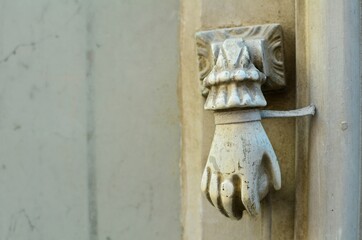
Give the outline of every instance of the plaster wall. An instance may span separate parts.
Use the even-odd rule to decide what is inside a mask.
[[[0,193],[0,239],[9,240],[57,240],[171,239],[177,240],[181,238],[179,219],[179,127],[177,93],[178,63],[178,1],[142,0],[125,1],[59,0],[10,1],[0,0]]]

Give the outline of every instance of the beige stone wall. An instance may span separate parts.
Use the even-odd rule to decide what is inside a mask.
[[[181,77],[180,81],[181,89],[183,136],[183,155],[182,159],[183,173],[183,211],[184,239],[217,239],[227,235],[229,239],[240,239],[240,236],[248,236],[254,239],[268,239],[272,237],[278,239],[292,239],[294,232],[295,182],[295,120],[265,120],[263,123],[273,146],[279,158],[282,174],[282,189],[263,202],[263,215],[256,219],[249,219],[247,216],[238,222],[228,220],[209,204],[201,194],[199,184],[203,168],[206,161],[212,138],[214,129],[213,117],[212,113],[203,111],[203,99],[200,93],[194,35],[196,31],[217,28],[268,23],[280,23],[284,31],[286,55],[287,82],[288,86],[283,93],[266,95],[269,109],[291,109],[295,107],[295,60],[294,1],[287,0],[283,1],[248,1],[195,1],[183,1],[181,25]]]
[[[360,145],[361,141],[360,132],[360,76],[359,37],[360,21],[359,0],[337,1],[322,0],[300,1],[200,1],[195,5],[194,1],[183,1],[181,28],[181,72],[183,140],[182,175],[184,239],[221,239],[226,236],[230,239],[357,239],[359,235],[360,191]],[[263,212],[259,218],[252,219],[247,217],[238,222],[229,221],[207,202],[198,189],[200,179],[210,146],[214,127],[212,114],[202,110],[203,99],[199,93],[196,54],[194,42],[194,33],[199,30],[266,23],[281,23],[285,34],[287,80],[288,86],[285,91],[267,96],[268,108],[277,109],[288,109],[305,106],[314,103],[317,108],[317,114],[313,119],[269,120],[263,123],[279,158],[282,172],[282,190],[275,192],[263,203]]]
[[[301,11],[301,17],[305,19],[304,25],[298,25],[305,34],[301,36],[305,43],[305,57],[297,67],[306,74],[303,81],[308,81],[306,95],[309,100],[317,105],[318,113],[310,124],[309,145],[309,172],[307,177],[309,181],[308,196],[308,206],[307,227],[308,239],[359,239],[359,219],[361,175],[360,166],[361,162],[360,145],[361,141],[360,130],[361,119],[360,114],[360,87],[361,83],[360,76],[360,58],[359,54],[360,42],[360,14],[359,7],[360,1],[356,0],[340,1],[312,0],[305,3],[305,11]]]

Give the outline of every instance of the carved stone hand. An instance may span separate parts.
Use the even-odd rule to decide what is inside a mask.
[[[288,111],[261,110],[267,103],[262,90],[278,90],[285,86],[283,51],[281,26],[273,24],[257,26],[223,29],[201,32],[197,34],[200,75],[203,89],[203,94],[206,98],[204,109],[214,111],[216,128],[209,155],[202,179],[201,187],[208,200],[225,215],[234,219],[240,219],[245,209],[252,217],[260,213],[260,202],[267,194],[272,186],[277,190],[281,188],[281,175],[277,158],[261,123],[261,118],[292,117],[314,115],[315,109],[313,105],[306,108]]]
[[[281,186],[281,176],[278,161],[270,142],[259,120],[247,122],[216,125],[214,138],[202,179],[201,188],[206,195],[207,199],[225,215],[234,219],[241,219],[244,210],[248,211],[250,215],[255,216],[260,212],[260,201],[265,197],[269,190],[271,184],[277,191]]]

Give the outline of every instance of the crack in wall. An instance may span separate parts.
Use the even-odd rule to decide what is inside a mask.
[[[11,58],[12,57],[16,55],[19,49],[23,48],[30,47],[33,49],[31,50],[35,50],[37,45],[45,41],[46,40],[54,38],[57,39],[60,37],[54,33],[53,35],[47,36],[40,39],[36,41],[32,41],[28,43],[23,43],[16,45],[13,49],[13,50],[0,60],[0,64],[8,62]]]

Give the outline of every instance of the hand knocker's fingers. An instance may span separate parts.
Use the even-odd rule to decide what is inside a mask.
[[[281,187],[281,174],[279,165],[277,157],[274,151],[270,145],[271,150],[270,148],[264,155],[263,158],[264,158],[267,169],[268,174],[270,174],[272,178],[274,188],[276,189],[274,190],[279,190]]]
[[[209,188],[209,193],[211,201],[212,204],[219,209],[221,213],[228,217],[228,215],[224,208],[221,198],[220,194],[220,190],[222,178],[222,176],[220,172],[213,172],[211,175],[210,183]]]
[[[233,217],[233,209],[232,209],[234,190],[234,186],[232,182],[228,179],[227,179],[221,183],[220,187],[220,191],[221,201],[226,213],[229,215],[227,216]]]
[[[234,191],[235,190],[234,187],[233,183],[228,179],[224,181],[223,181],[220,186],[220,192],[221,200],[223,207],[225,211],[229,217],[233,218],[233,212],[232,208]]]
[[[260,203],[256,179],[254,181],[252,176],[249,178],[243,178],[241,184],[241,196],[242,202],[249,213],[250,215],[255,216],[260,212]]]
[[[241,219],[243,212],[245,209],[244,205],[242,204],[241,197],[241,188],[240,190],[241,179],[239,175],[235,174],[236,175],[233,175],[231,179],[228,179],[222,182],[220,188],[220,192],[222,203],[224,207],[225,211],[230,218],[235,219]]]
[[[209,167],[207,166],[205,166],[204,172],[202,176],[201,185],[201,189],[204,193],[208,201],[212,204],[214,203],[211,200],[209,190],[211,174],[211,171]]]
[[[208,190],[210,179],[210,168],[207,166],[206,166],[203,173],[201,183],[201,189],[205,194]]]
[[[212,174],[211,172],[211,177],[209,187],[209,194],[211,201],[212,204],[216,207],[218,207],[218,202],[217,202],[219,197],[218,180],[218,173],[213,172]]]
[[[258,181],[258,189],[259,199],[263,199],[267,194],[269,191],[269,180],[267,175],[265,171],[266,170],[262,170]]]

